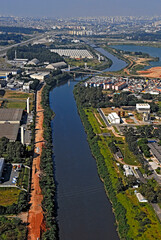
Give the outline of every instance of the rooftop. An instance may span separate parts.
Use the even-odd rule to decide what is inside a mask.
[[[0,109],[0,121],[20,121],[22,117],[23,111],[22,109]]]
[[[9,139],[11,141],[16,141],[17,139],[18,132],[19,130],[19,124],[14,124],[7,123],[3,124],[0,124],[0,138],[5,137]]]

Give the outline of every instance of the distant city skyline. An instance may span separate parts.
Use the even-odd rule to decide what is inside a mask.
[[[82,1],[76,0],[58,0],[60,1],[52,0],[43,0],[45,1],[37,0],[26,0],[28,1],[20,0],[0,0],[0,15],[26,16],[33,17],[65,17],[63,18],[70,17],[77,17],[100,16],[148,16],[161,15],[161,0],[134,0],[136,1],[128,0],[80,0]]]

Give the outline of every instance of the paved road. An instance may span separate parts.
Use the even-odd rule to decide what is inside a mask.
[[[103,112],[100,108],[97,108],[98,111],[105,123],[109,128],[110,125],[107,120]]]
[[[161,221],[161,210],[158,204],[155,204],[153,203],[151,204],[155,211],[160,221]]]
[[[25,45],[31,43],[35,40],[38,40],[45,37],[48,33],[45,33],[37,35],[30,39],[22,42],[20,43],[14,44],[10,46],[6,47],[2,49],[0,49],[0,57],[5,56],[7,51],[12,48],[15,47]]]

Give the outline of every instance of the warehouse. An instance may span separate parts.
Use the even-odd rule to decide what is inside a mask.
[[[20,122],[22,118],[23,110],[21,109],[0,109],[0,124],[8,123],[13,124],[20,124]]]
[[[139,113],[143,113],[145,112],[148,113],[146,112],[150,113],[150,105],[146,103],[138,103],[140,104],[136,104],[136,109]]]
[[[52,49],[49,51],[59,54],[60,56],[64,56],[76,59],[84,58],[93,59],[93,57],[91,53],[87,50],[77,49]]]
[[[49,72],[38,72],[40,73],[35,73],[30,75],[31,78],[33,79],[37,79],[41,81],[43,81],[47,78],[49,77]]]
[[[37,66],[35,65],[39,64],[40,61],[37,59],[35,58],[31,60],[26,64],[28,65],[32,65]]]
[[[67,64],[66,63],[62,61],[63,62],[52,63],[46,66],[46,69],[50,69],[55,70],[59,68],[63,68],[67,66]]]
[[[0,138],[4,137],[8,138],[11,142],[15,142],[17,139],[19,131],[19,126],[21,125],[17,124],[14,124],[6,123],[4,124],[0,124]]]
[[[112,112],[114,113],[110,113],[107,118],[110,123],[113,124],[120,124],[120,118],[116,112]]]

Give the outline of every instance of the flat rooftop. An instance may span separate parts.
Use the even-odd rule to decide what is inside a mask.
[[[11,121],[9,122],[16,121],[20,121],[22,117],[23,111],[22,109],[2,109],[4,108],[0,109],[0,121]]]
[[[14,124],[7,123],[3,124],[0,124],[0,138],[5,137],[9,139],[11,141],[16,141],[17,139],[18,134],[19,130],[19,124]]]

